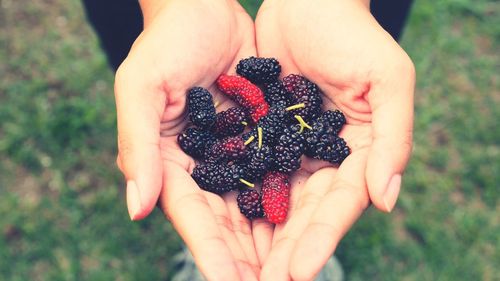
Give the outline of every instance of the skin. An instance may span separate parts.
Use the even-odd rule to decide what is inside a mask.
[[[250,18],[235,0],[145,0],[140,2],[144,15],[144,30],[134,44],[129,55],[116,74],[115,89],[118,119],[118,154],[117,163],[127,180],[127,203],[132,220],[142,219],[149,214],[157,202],[192,252],[199,269],[208,280],[312,280],[334,251],[339,241],[370,203],[387,213],[394,207],[399,192],[401,177],[409,157],[412,140],[414,69],[410,59],[398,45],[376,22],[369,13],[367,1],[317,0],[266,0],[260,10],[254,26]],[[301,170],[292,177],[291,205],[287,221],[277,227],[258,219],[250,223],[239,212],[233,192],[222,197],[202,191],[190,177],[195,162],[180,150],[175,137],[186,127],[185,93],[192,86],[206,87],[213,93],[219,111],[232,105],[215,89],[214,82],[220,74],[233,72],[239,59],[258,54],[260,56],[277,58],[283,66],[283,75],[299,73],[317,83],[323,91],[326,108],[338,108],[345,113],[348,123],[341,133],[353,151],[339,168],[324,162],[306,159]]]
[[[253,22],[237,1],[172,0],[168,1],[145,1],[141,3],[144,13],[144,30],[135,42],[128,56],[116,73],[115,90],[118,120],[118,142],[119,152],[117,163],[127,180],[127,203],[132,221],[142,219],[150,213],[160,197],[160,206],[191,251],[202,274],[209,280],[257,280],[260,267],[253,241],[250,222],[241,215],[237,207],[235,193],[221,197],[201,190],[190,176],[195,163],[177,145],[177,135],[188,125],[185,113],[185,95],[188,89],[194,86],[201,86],[211,90],[219,111],[231,105],[215,88],[215,80],[222,74],[232,72],[240,59],[256,54]]]
[[[383,30],[369,12],[369,1],[320,0],[267,0],[262,4],[256,20],[257,47],[259,56],[277,58],[283,67],[283,76],[292,73],[300,73],[316,83],[324,92],[325,108],[338,108],[346,114],[347,124],[340,134],[347,142],[352,152],[338,168],[322,161],[306,160],[301,171],[292,177],[291,206],[287,221],[262,235],[254,237],[256,244],[268,246],[259,249],[258,253],[264,263],[259,280],[313,280],[334,251],[340,240],[370,204],[385,212],[390,212],[394,206],[399,193],[401,178],[412,149],[413,99],[415,77],[414,67],[410,59],[389,34]]]

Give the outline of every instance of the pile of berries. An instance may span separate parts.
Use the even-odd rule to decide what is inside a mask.
[[[286,219],[288,208],[290,189],[289,176],[300,168],[302,155],[339,165],[349,155],[350,150],[346,143],[338,134],[346,122],[344,114],[337,110],[322,111],[322,93],[317,85],[300,75],[289,75],[280,80],[281,67],[276,59],[251,57],[239,62],[236,69],[237,75],[221,75],[216,82],[219,90],[240,105],[217,113],[214,105],[213,98],[209,91],[200,87],[194,87],[188,91],[187,100],[188,113],[191,126],[178,136],[178,143],[183,151],[199,161],[191,176],[202,189],[218,194],[238,190],[237,202],[241,212],[249,219],[266,217],[271,223],[281,223]]]

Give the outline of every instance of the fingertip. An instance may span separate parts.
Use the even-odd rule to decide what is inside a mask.
[[[381,184],[376,182],[373,180],[367,180],[368,192],[370,199],[371,204],[375,207],[381,211],[386,213],[390,212],[390,210],[387,205],[383,200],[386,187],[389,181],[389,176],[387,176],[387,178],[384,183]],[[379,177],[381,177],[380,174]]]
[[[399,171],[393,169],[385,163],[369,165],[367,169],[367,185],[371,203],[378,209],[389,214],[395,206],[400,190],[402,177]]]
[[[382,200],[384,203],[385,208],[388,212],[392,211],[397,201],[397,199],[399,195],[401,184],[401,179],[402,181],[401,175],[397,174],[392,176],[384,193]]]
[[[127,204],[129,212],[130,217],[132,221],[140,220],[146,217],[150,214],[157,204],[160,195],[161,189],[161,184],[155,180],[151,181],[141,181],[140,177],[135,180],[131,180],[127,181]],[[161,176],[159,176],[159,180],[161,180]],[[153,177],[155,175],[149,175]]]
[[[131,215],[131,220],[134,221],[142,220],[143,219],[147,217],[152,211],[154,207],[155,206],[151,207],[142,208],[142,206],[141,205],[141,209],[135,213],[136,214],[132,217]]]
[[[401,184],[402,174],[408,161],[411,151],[411,145],[392,145],[392,150],[389,144],[382,143],[382,140],[376,140],[371,147],[368,159],[366,171],[366,178],[370,199],[373,205],[378,209],[387,213],[391,212],[395,205],[399,194]]]
[[[367,165],[366,177],[370,198],[374,206],[385,212],[390,212],[395,204],[401,180],[401,176],[411,156],[413,145],[413,135],[414,103],[413,99],[414,91],[414,68],[410,60],[402,58],[397,66],[393,69],[400,79],[380,80],[378,84],[373,85],[369,98],[369,102],[373,110],[372,127],[373,142],[370,148]]]
[[[131,180],[129,180],[128,182],[127,180],[126,193],[126,197],[128,210],[130,218],[133,221],[138,219],[138,214],[141,210],[141,203],[140,198],[139,191],[135,182]]]

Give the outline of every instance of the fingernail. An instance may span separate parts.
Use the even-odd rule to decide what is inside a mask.
[[[400,191],[401,181],[401,175],[399,174],[395,174],[397,175],[393,175],[389,182],[386,190],[383,196],[383,201],[388,212],[391,212],[395,205]]]
[[[126,190],[127,194],[127,204],[130,217],[131,220],[135,220],[141,208],[140,195],[139,190],[135,181],[131,180],[127,181],[127,186]]]

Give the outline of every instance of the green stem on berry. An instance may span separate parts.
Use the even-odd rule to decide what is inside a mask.
[[[257,128],[258,134],[258,148],[260,149],[262,147],[262,143],[263,135],[262,128],[260,127]]]
[[[304,121],[302,117],[298,115],[294,115],[294,118],[297,119],[301,127],[299,133],[302,133],[304,128],[309,128],[307,129],[312,130],[312,127]]]
[[[242,121],[241,124],[245,126],[249,125],[248,124],[246,121]]]
[[[255,186],[256,185],[245,180],[240,178],[239,181],[244,184],[251,188],[254,188]]]
[[[303,108],[305,107],[305,103],[301,103],[294,105],[290,106],[285,109],[286,111],[290,111],[296,109]]]
[[[250,136],[244,143],[244,145],[247,145],[251,143],[255,138],[254,136]]]

